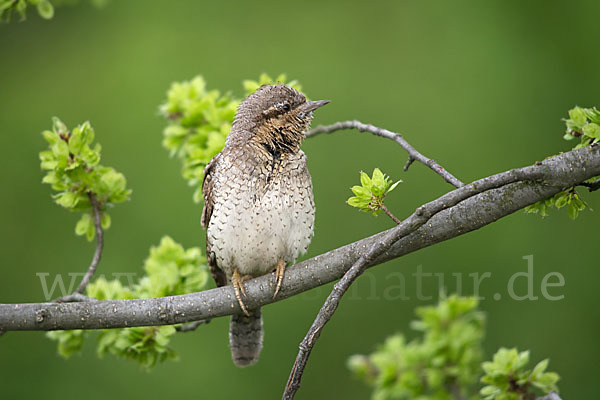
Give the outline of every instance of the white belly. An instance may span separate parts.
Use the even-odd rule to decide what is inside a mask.
[[[272,184],[267,192],[259,199],[250,198],[251,194],[240,192],[216,203],[208,229],[208,236],[218,264],[230,280],[236,266],[242,275],[261,276],[272,270],[281,258],[287,263],[293,262],[300,254],[304,253],[312,237],[314,220],[314,207],[312,199],[312,188],[282,188],[280,184]]]

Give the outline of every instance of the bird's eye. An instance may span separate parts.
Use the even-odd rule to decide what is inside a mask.
[[[290,106],[288,102],[283,102],[285,103],[281,103],[277,104],[277,108],[279,108],[281,110],[286,112],[290,110]]]

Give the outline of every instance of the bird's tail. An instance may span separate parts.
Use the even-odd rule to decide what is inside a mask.
[[[250,317],[243,314],[236,315],[232,315],[230,322],[229,336],[229,340],[232,354],[232,358],[236,366],[240,367],[244,367],[255,364],[258,360],[263,346],[263,324],[260,307],[259,309],[249,311]]]

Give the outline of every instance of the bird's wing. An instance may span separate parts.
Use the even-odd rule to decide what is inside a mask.
[[[214,170],[220,156],[220,152],[207,164],[204,170],[204,174],[202,186],[202,190],[204,198],[204,205],[201,220],[201,225],[207,230],[206,247],[206,256],[210,272],[217,286],[218,287],[227,285],[227,279],[225,273],[217,265],[215,254],[211,249],[211,245],[208,236],[208,228],[212,214],[214,202],[214,196],[213,192],[214,186]]]
[[[204,170],[203,180],[202,185],[202,191],[204,199],[204,205],[201,218],[201,224],[204,229],[207,229],[211,218],[214,200],[213,195],[213,190],[214,184],[213,175],[215,167],[220,155],[220,153],[211,159],[211,160],[206,166]]]

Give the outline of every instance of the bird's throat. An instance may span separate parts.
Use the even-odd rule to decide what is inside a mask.
[[[269,121],[259,128],[253,139],[271,158],[275,160],[280,158],[285,154],[293,154],[298,152],[304,136],[300,126],[293,124],[283,124]]]

